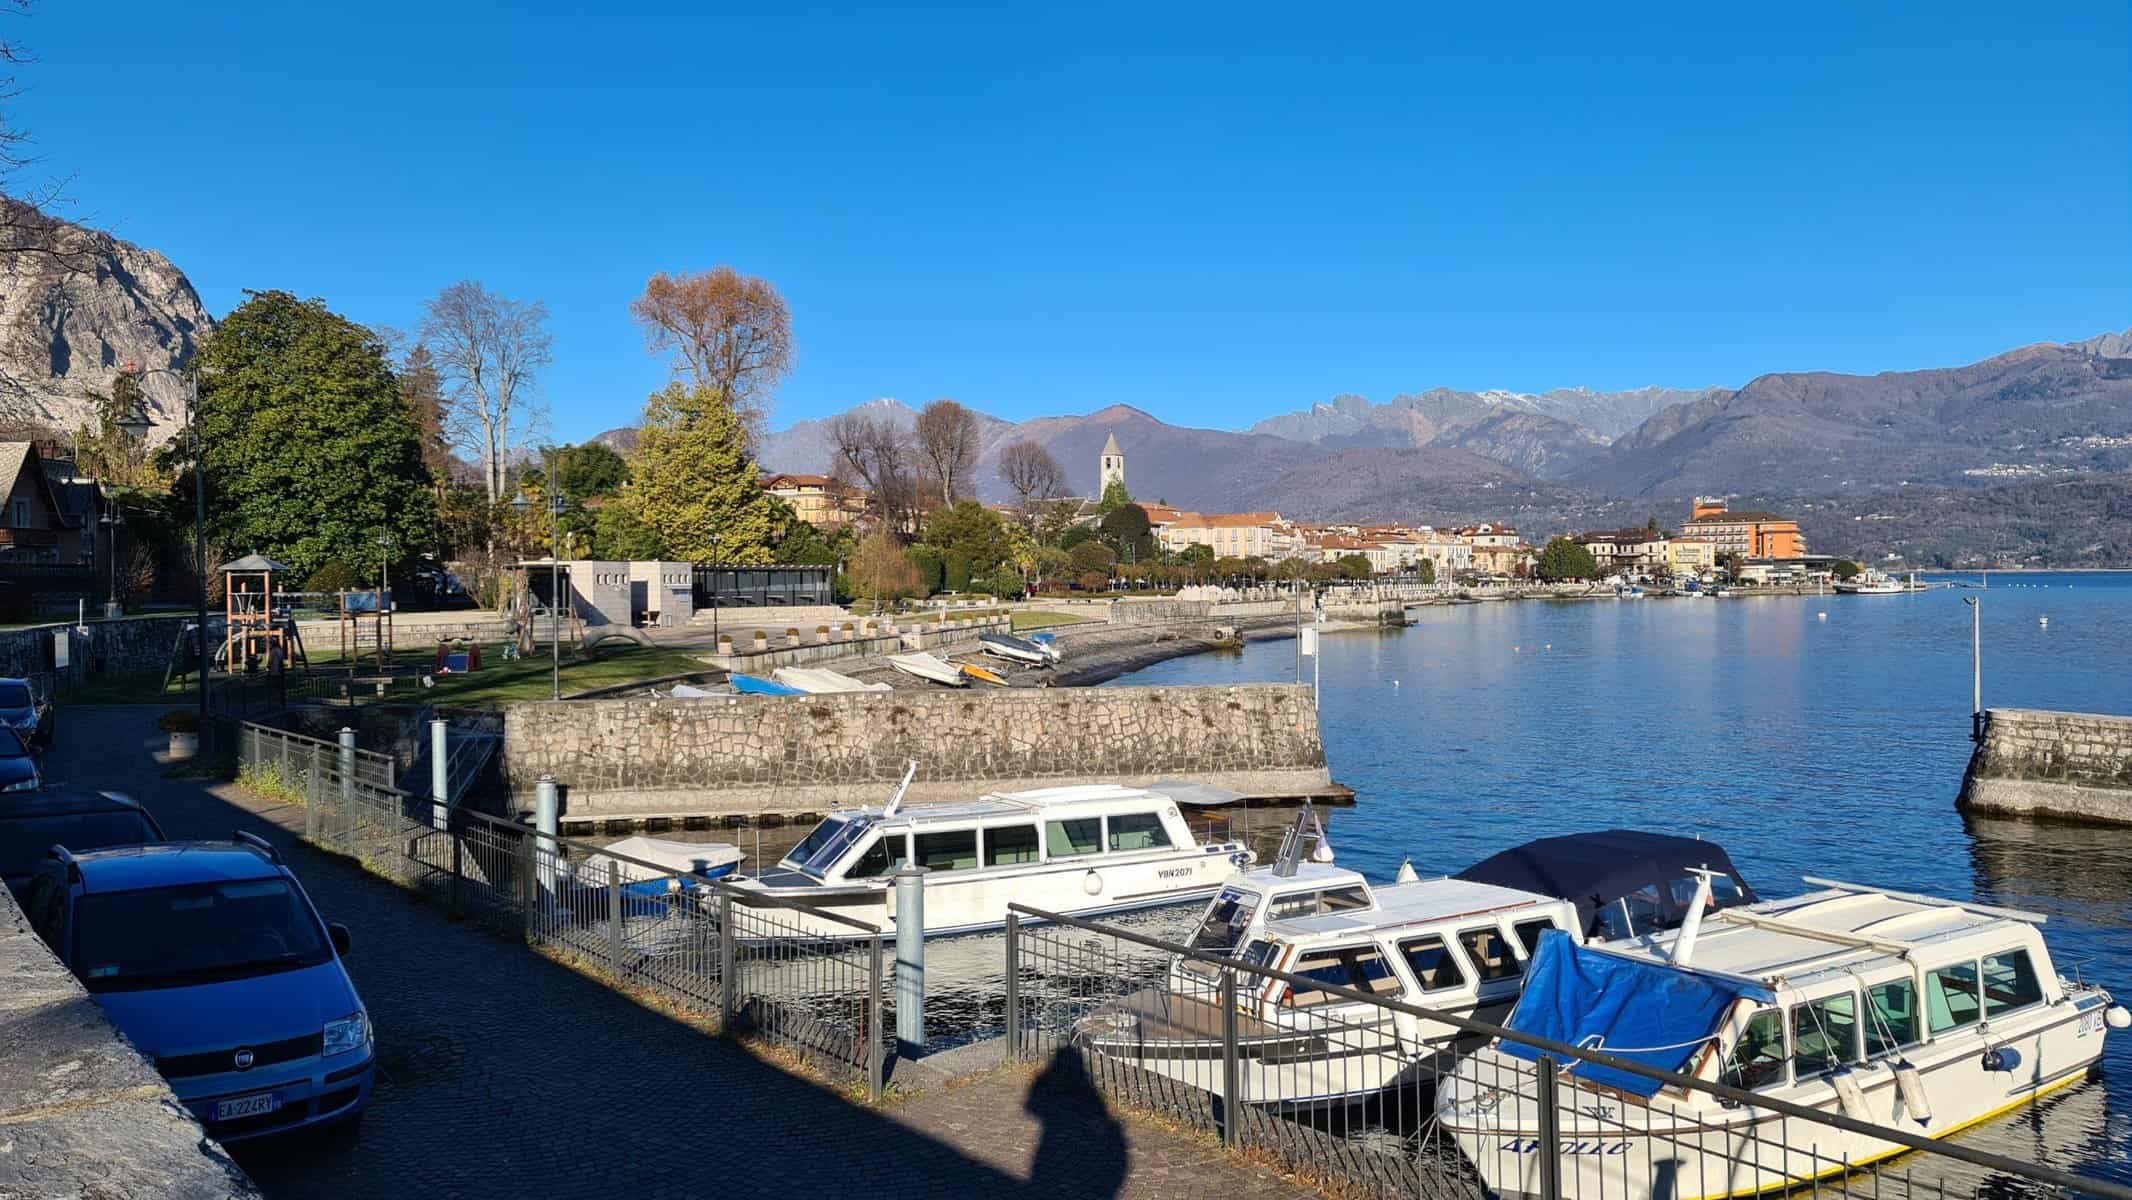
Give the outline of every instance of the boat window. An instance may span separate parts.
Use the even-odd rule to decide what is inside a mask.
[[[848,822],[845,818],[833,817],[821,821],[787,856],[787,861],[797,864],[805,864],[838,834],[843,831]]]
[[[1867,990],[1869,1009],[1865,1033],[1868,1057],[1878,1056],[1918,1040],[1914,980],[1906,979],[1874,986]]]
[[[1766,1008],[1756,1012],[1743,1029],[1728,1061],[1723,1079],[1737,1087],[1752,1090],[1783,1084],[1786,1079],[1787,1056],[1785,1052],[1783,1015],[1778,1009]]]
[[[1934,970],[1926,976],[1926,1006],[1929,1032],[1935,1036],[1977,1021],[1980,1009],[1976,967],[1973,962],[1962,962]]]
[[[983,831],[984,862],[987,867],[1033,863],[1039,860],[1037,829],[1032,824],[988,828]]]
[[[1857,1043],[1857,1011],[1855,994],[1847,993],[1801,1004],[1793,1009],[1793,1067],[1795,1079],[1832,1070],[1855,1059]]]
[[[1986,956],[1982,961],[1982,979],[1985,1002],[1985,1015],[1989,1018],[2038,1002],[2042,999],[2039,982],[2025,950],[2014,950]]]
[[[1545,931],[1556,928],[1552,920],[1547,918],[1538,918],[1517,923],[1513,929],[1525,949],[1529,958],[1537,954],[1540,938]]]
[[[1476,970],[1481,981],[1485,982],[1518,977],[1521,973],[1521,966],[1510,945],[1497,927],[1489,926],[1458,932],[1458,939]]]
[[[1102,847],[1101,818],[1078,819],[1050,821],[1046,823],[1047,853],[1052,859],[1099,853]]]
[[[1400,986],[1378,947],[1369,945],[1304,953],[1293,972],[1324,984],[1379,994],[1396,994]],[[1346,998],[1308,987],[1291,984],[1282,1002],[1286,1006],[1299,1008],[1352,1002]]]
[[[1242,954],[1238,956],[1241,961],[1260,967],[1269,967],[1274,959],[1279,948],[1278,944],[1262,940],[1254,939],[1246,945]]]
[[[1371,902],[1367,890],[1359,885],[1325,890],[1288,894],[1275,899],[1269,911],[1269,919],[1281,919],[1368,908]]]
[[[845,874],[846,879],[877,878],[901,869],[910,863],[908,835],[900,833],[885,833],[880,836]]]
[[[1713,874],[1711,881],[1711,899],[1713,908],[1722,909],[1746,903],[1746,896],[1738,881],[1734,877],[1724,874]]]
[[[1661,904],[1658,886],[1652,883],[1629,895],[1607,903],[1594,914],[1594,932],[1597,937],[1610,940],[1632,937],[1665,927],[1665,913]]]
[[[1424,993],[1462,987],[1466,982],[1463,969],[1440,935],[1428,936],[1399,943],[1399,950]]]
[[[1210,904],[1188,944],[1190,948],[1217,954],[1229,954],[1235,949],[1245,929],[1249,927],[1260,898],[1256,893],[1224,889]]]
[[[977,834],[974,829],[915,834],[916,864],[935,871],[948,871],[974,868],[977,864]]]
[[[1112,851],[1135,851],[1164,848],[1171,846],[1171,840],[1159,814],[1146,813],[1119,815],[1109,817],[1109,846]]]

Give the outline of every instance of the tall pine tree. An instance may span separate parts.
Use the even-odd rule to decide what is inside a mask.
[[[776,516],[771,497],[761,489],[757,466],[748,453],[744,423],[714,390],[674,383],[649,397],[623,502],[639,526],[659,540],[666,558],[698,562],[772,563]]]

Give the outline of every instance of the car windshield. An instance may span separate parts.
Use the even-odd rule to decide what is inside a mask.
[[[26,757],[29,752],[13,729],[0,723],[0,759]]]
[[[306,903],[286,879],[275,877],[85,895],[77,908],[74,962],[77,974],[91,993],[182,986],[242,978],[323,964],[331,959],[330,945]]]
[[[0,808],[0,873],[9,876],[28,875],[55,844],[77,852],[160,840],[141,813],[132,811],[50,814],[10,817]]]
[[[19,682],[0,682],[0,709],[25,709],[34,707],[34,703],[30,690],[26,684]]]

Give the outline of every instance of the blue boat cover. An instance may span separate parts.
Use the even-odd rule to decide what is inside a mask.
[[[729,680],[736,691],[743,694],[786,696],[804,695],[801,690],[777,682],[740,674],[732,674]]]
[[[1715,977],[1649,960],[1621,956],[1579,946],[1562,932],[1544,932],[1520,998],[1506,1025],[1512,1031],[1596,1050],[1665,1070],[1680,1071],[1715,1030],[1736,1001],[1744,997],[1768,1003],[1774,994],[1754,984]],[[1663,1086],[1658,1080],[1582,1061],[1563,1064],[1565,1073],[1640,1096],[1652,1096]],[[1504,1054],[1535,1061],[1545,1052],[1505,1038],[1497,1044]]]

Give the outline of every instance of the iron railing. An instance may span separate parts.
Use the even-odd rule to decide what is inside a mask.
[[[754,1034],[835,1074],[863,1077],[871,1099],[881,1096],[887,1069],[888,1035],[882,936],[877,927],[791,901],[616,853],[605,848],[464,809],[442,806],[394,787],[390,757],[245,722],[239,738],[239,765],[263,776],[271,772],[306,809],[304,837],[316,845],[361,859],[365,865],[489,928],[567,953],[596,968],[619,989],[642,990],[695,1014],[716,1018],[725,1031]]]
[[[1894,1200],[1947,1196],[2083,1195],[2132,1200],[2131,1188],[1679,1074],[1609,1054],[1515,1033],[1485,1018],[1506,1013],[1511,997],[1462,1013],[1435,1010],[1334,983],[1193,950],[1137,932],[1012,904],[1006,935],[1006,1045],[1014,1059],[1070,1055],[1102,1089],[1351,1192],[1387,1197],[1478,1200],[1521,1193],[1550,1200],[1702,1200],[1811,1187],[1812,1194]],[[1662,1087],[1649,1101],[1583,1079],[1592,1066],[1639,1076]],[[1472,1052],[1496,1039],[1523,1046],[1530,1057]],[[1447,1087],[1453,1115],[1448,1121],[1437,1110]]]

